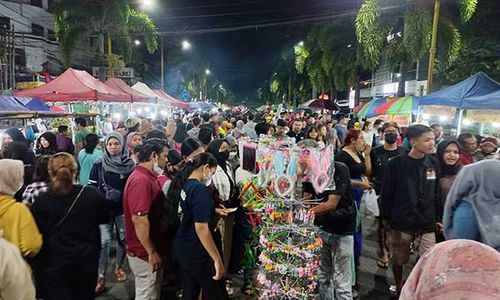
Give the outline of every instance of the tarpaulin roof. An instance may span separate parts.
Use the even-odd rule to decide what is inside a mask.
[[[20,113],[29,112],[30,110],[22,104],[15,99],[14,97],[10,96],[0,96],[0,115],[4,114],[13,113]]]
[[[480,103],[465,101],[465,99],[472,97],[476,97],[488,94],[496,91],[500,89],[500,84],[492,79],[482,72],[478,72],[472,76],[452,86],[419,98],[419,105],[436,105],[449,106],[466,109],[483,108],[490,108],[486,107]]]
[[[190,105],[190,109],[198,109],[207,110],[211,109],[218,108],[217,105],[211,103],[201,102],[190,102],[189,105]]]
[[[131,88],[141,93],[151,97],[158,98],[159,98],[157,94],[144,83],[140,82],[138,82],[131,87]]]
[[[131,96],[116,90],[106,85],[93,77],[85,71],[77,70],[70,68],[55,79],[42,86],[35,88],[14,93],[14,96],[39,98],[45,101],[60,102],[97,101],[116,102],[131,102]]]
[[[360,111],[357,112],[358,117],[371,118],[377,116],[376,112],[375,114],[375,109],[376,109],[385,103],[386,103],[386,98],[378,98],[373,100],[372,100],[362,107]]]
[[[473,97],[467,98],[464,101],[464,105],[463,103],[464,108],[475,109],[500,109],[500,89],[495,92],[480,96]]]
[[[41,100],[36,98],[20,97],[15,97],[15,99],[31,111],[46,112],[50,112],[52,111],[50,107],[45,103]]]
[[[189,104],[178,100],[173,97],[162,90],[153,90],[157,95],[163,99],[164,99],[172,106],[180,108],[189,108]]]
[[[142,93],[137,90],[132,88],[126,84],[123,80],[116,78],[110,78],[104,83],[108,86],[123,93],[127,94],[131,96],[132,102],[143,102],[148,103],[157,101],[156,100],[156,99],[152,97]]]

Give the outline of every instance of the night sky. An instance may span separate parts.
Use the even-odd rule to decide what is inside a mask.
[[[359,0],[317,0],[313,1],[295,0],[280,1],[274,0],[249,0],[245,1],[237,0],[206,1],[182,0],[150,0],[156,3],[154,9],[148,12],[155,21],[159,32],[166,34],[166,39],[178,40],[185,38],[189,39],[193,45],[192,51],[198,51],[208,59],[213,74],[235,93],[241,99],[256,99],[257,90],[270,75],[273,69],[279,61],[282,49],[286,46],[290,46],[304,39],[308,29],[315,22],[301,22],[297,24],[289,24],[263,28],[258,25],[249,29],[227,32],[205,32],[217,30],[221,28],[292,21],[296,22],[308,18],[314,19],[328,15],[338,15],[353,14],[359,4]],[[205,31],[202,33],[192,33],[199,30]]]

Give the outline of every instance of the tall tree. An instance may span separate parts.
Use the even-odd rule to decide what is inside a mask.
[[[409,64],[419,60],[426,54],[429,48],[432,29],[432,21],[434,0],[365,0],[361,6],[356,17],[356,35],[360,48],[360,56],[363,67],[375,71],[384,56],[392,69],[399,65],[399,73],[398,96],[404,96],[405,92],[404,87]],[[460,28],[470,20],[476,10],[478,0],[457,0],[446,2],[442,1],[439,19],[438,46],[437,62],[444,65],[451,63],[457,58],[462,44]]]
[[[104,57],[104,41],[105,35],[111,36],[113,42],[118,42],[120,46],[116,47],[121,50],[121,54],[130,58],[132,41],[132,35],[139,35],[144,36],[145,43],[149,52],[153,53],[158,47],[155,24],[147,14],[135,10],[130,7],[127,0],[103,0],[99,1],[77,0],[58,0],[55,6],[55,33],[60,44],[64,63],[67,67],[71,65],[72,61],[72,56],[79,45],[90,45],[89,41],[93,36],[98,36],[98,47],[102,60]]]

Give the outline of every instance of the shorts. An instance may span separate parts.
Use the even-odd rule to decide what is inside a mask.
[[[392,254],[391,261],[393,265],[397,265],[401,266],[409,262],[410,252],[411,243],[413,243],[413,248],[418,251],[419,256],[422,256],[430,249],[436,244],[435,236],[435,232],[421,234],[417,233],[409,232],[405,232],[397,230],[392,229],[390,237],[391,239],[391,252]]]

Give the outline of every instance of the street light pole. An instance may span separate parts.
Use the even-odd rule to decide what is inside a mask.
[[[164,38],[163,34],[160,38],[161,50],[161,90],[164,91]]]
[[[111,36],[108,31],[107,39],[108,45],[108,63],[109,73],[108,77],[111,78],[113,77],[113,73],[112,58],[112,41]]]
[[[432,85],[434,65],[436,51],[437,35],[439,16],[440,1],[439,0],[435,0],[434,7],[433,26],[432,30],[432,34],[431,45],[429,53],[429,61],[428,72],[427,87],[426,94],[430,94]]]

